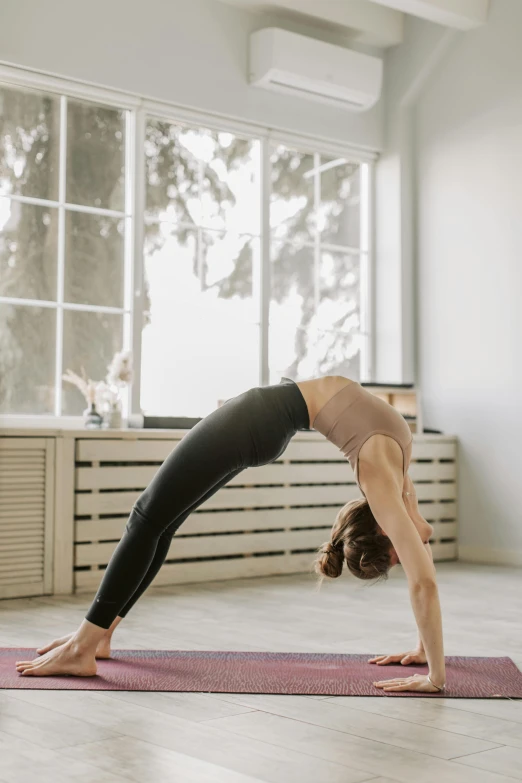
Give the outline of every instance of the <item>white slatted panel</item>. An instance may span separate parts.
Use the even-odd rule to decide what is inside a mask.
[[[18,597],[50,593],[52,589],[52,530],[54,439],[49,438],[15,438],[1,437],[0,442],[0,598]]]
[[[154,583],[163,584],[281,573],[310,571],[316,548],[326,540],[338,509],[348,501],[361,496],[350,465],[337,448],[317,433],[300,433],[294,438],[278,461],[269,465],[246,469],[199,508],[182,526],[174,538],[166,561]],[[134,439],[89,438],[76,440],[75,503],[75,587],[77,591],[95,589],[124,529],[132,505],[150,481],[160,465],[180,440],[179,430],[171,440],[154,440],[141,433]],[[410,474],[415,484],[421,512],[434,527],[433,547],[434,559],[455,559],[457,554],[456,465],[456,440],[437,436],[415,436]]]

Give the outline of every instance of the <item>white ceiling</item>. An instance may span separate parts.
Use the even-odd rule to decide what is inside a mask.
[[[287,19],[307,20],[335,29],[350,39],[364,44],[386,48],[401,43],[403,39],[403,27],[405,14],[410,14],[440,24],[462,30],[468,30],[485,23],[487,19],[489,0],[271,0],[267,3],[256,0],[223,0],[232,4],[248,8],[257,12],[283,16]]]

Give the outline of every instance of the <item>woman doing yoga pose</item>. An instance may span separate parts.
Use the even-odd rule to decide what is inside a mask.
[[[399,655],[374,657],[370,663],[429,663],[429,674],[381,681],[375,685],[386,690],[411,690],[433,692],[444,689],[445,675],[441,616],[435,572],[429,542],[433,530],[418,511],[414,487],[408,473],[413,438],[408,424],[396,410],[354,381],[341,376],[327,376],[297,383],[284,377],[279,384],[253,388],[228,400],[194,426],[169,455],[133,507],[121,539],[113,553],[92,603],[78,631],[38,649],[39,659],[17,662],[16,669],[23,675],[40,676],[62,674],[89,676],[96,674],[96,658],[109,657],[112,632],[151,583],[166,558],[174,533],[192,512],[245,468],[267,464],[280,458],[296,431],[313,427],[336,445],[349,460],[364,498],[347,503],[338,513],[329,541],[321,549],[315,568],[320,574],[330,577],[340,576],[344,562],[354,575],[363,579],[386,576],[390,568],[400,561],[408,579],[410,599],[420,635],[417,647]]]

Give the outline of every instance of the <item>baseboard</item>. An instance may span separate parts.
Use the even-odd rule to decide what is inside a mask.
[[[458,546],[458,560],[464,562],[518,566],[522,566],[522,551],[499,549],[482,548],[463,546]]]

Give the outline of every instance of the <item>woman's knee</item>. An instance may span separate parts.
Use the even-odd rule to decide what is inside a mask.
[[[149,515],[136,503],[132,508],[124,530],[129,534],[138,534],[150,538],[157,538],[163,533],[166,526],[161,524],[160,520]]]

